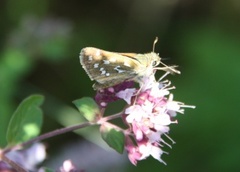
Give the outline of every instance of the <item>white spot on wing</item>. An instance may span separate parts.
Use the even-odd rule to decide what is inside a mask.
[[[101,75],[107,74],[106,73],[106,71],[104,69],[101,73]]]
[[[124,70],[119,69],[120,67],[121,66],[117,66],[113,69],[115,70],[119,73],[122,73],[126,71]]]
[[[99,63],[95,63],[94,66],[94,68],[98,68],[99,67]]]
[[[109,76],[110,76],[110,73],[107,73],[104,75]]]
[[[101,66],[100,71],[103,71],[105,69],[102,67]]]
[[[108,60],[103,60],[104,62],[104,64],[110,64],[110,61]]]
[[[131,67],[129,63],[125,61],[124,60],[124,65],[128,67]]]
[[[88,56],[88,60],[90,61],[94,60],[92,58],[92,56]]]
[[[120,70],[119,68],[118,73],[122,73],[126,71],[124,70]]]

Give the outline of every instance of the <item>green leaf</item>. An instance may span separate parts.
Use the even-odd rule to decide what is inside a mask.
[[[89,121],[94,121],[96,120],[96,116],[100,114],[100,110],[98,106],[94,100],[92,98],[88,97],[84,97],[80,99],[78,99],[73,101],[74,104],[78,109],[81,114],[82,115]]]
[[[40,130],[42,123],[42,114],[43,116],[42,110],[38,107],[43,103],[44,99],[45,98],[41,95],[31,95],[23,100],[18,107],[14,113],[11,119],[8,127],[7,136],[8,145],[13,145],[21,143],[26,141],[37,136],[40,132]]]
[[[101,130],[101,135],[103,139],[107,144],[118,152],[121,153],[123,153],[124,147],[125,137],[122,131],[120,131],[110,126],[105,125],[101,125],[100,132]]]

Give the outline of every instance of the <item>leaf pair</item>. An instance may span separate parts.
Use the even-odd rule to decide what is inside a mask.
[[[102,124],[101,123],[100,130],[102,138],[107,144],[118,152],[121,153],[123,152],[124,146],[125,137],[122,131],[121,131],[110,125],[109,126],[107,122]],[[83,115],[88,121],[93,122],[97,122],[98,117],[102,116],[99,114],[101,113],[99,107],[93,99],[88,97],[85,97],[74,101],[73,102],[78,109],[82,116]]]

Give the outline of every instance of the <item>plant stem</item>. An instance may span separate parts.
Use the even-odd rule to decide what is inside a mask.
[[[84,123],[71,126],[62,128],[61,129],[57,129],[53,131],[46,133],[37,137],[23,143],[16,145],[12,147],[9,147],[3,150],[3,154],[5,154],[10,151],[15,150],[17,150],[26,146],[34,143],[37,142],[44,140],[48,138],[62,134],[79,129],[92,125],[98,125],[104,122],[115,119],[119,117],[123,114],[123,112],[119,112],[119,113],[109,116],[105,117],[101,119],[96,123],[90,122],[86,122]]]
[[[20,166],[20,165],[13,161],[3,154],[2,153],[1,158],[2,160],[7,163],[18,172],[27,172],[27,170],[26,170]]]
[[[16,150],[18,149],[34,143],[51,137],[66,133],[72,131],[82,128],[92,125],[96,124],[95,123],[87,122],[84,123],[75,125],[59,129],[57,129],[53,131],[46,133],[35,138],[18,145],[11,147],[8,148],[3,150],[4,153],[6,153],[12,150]]]
[[[103,122],[109,121],[117,118],[121,117],[123,113],[123,111],[122,111],[118,113],[113,115],[107,116],[99,120],[97,123],[100,124]]]

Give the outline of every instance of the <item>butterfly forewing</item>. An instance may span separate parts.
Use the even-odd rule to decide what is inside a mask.
[[[137,60],[133,58],[138,54],[131,53],[127,54],[115,53],[102,50],[96,48],[88,47],[83,49],[82,50],[80,54],[80,61],[83,67],[89,76],[91,80],[95,80],[97,82],[94,87],[95,89],[99,89],[109,87],[120,83],[126,80],[130,80],[134,78],[138,75],[138,69],[139,71],[141,67],[141,63]]]
[[[142,76],[151,74],[153,72],[153,68],[160,63],[160,57],[154,52],[146,54],[126,53],[120,53],[110,52],[95,48],[91,47],[87,47],[82,50],[80,54],[80,61],[87,74],[88,74],[91,80],[95,80],[97,82],[94,86],[94,89],[100,89],[116,85],[126,80],[134,80],[138,82]]]

